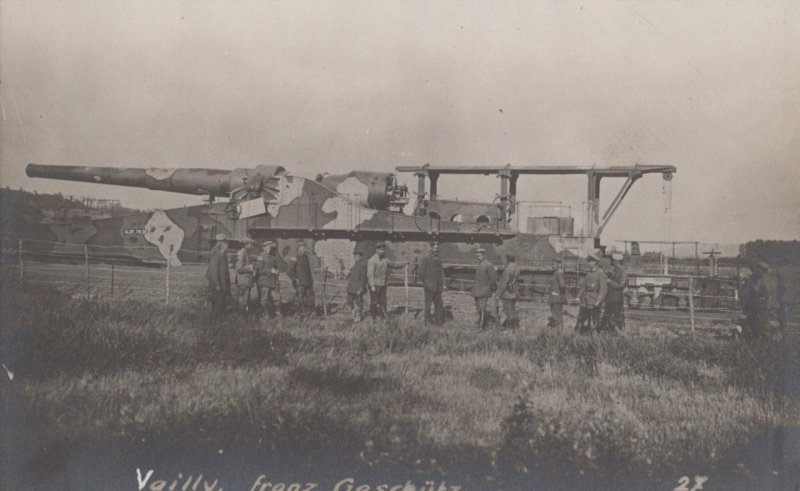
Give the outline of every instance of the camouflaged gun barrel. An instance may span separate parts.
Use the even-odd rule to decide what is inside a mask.
[[[58,165],[43,165],[30,163],[26,169],[27,176],[42,178],[144,188],[148,189],[198,195],[226,196],[245,185],[248,179],[252,180],[268,178],[285,173],[284,168],[279,166],[258,166],[254,168],[242,168],[231,170],[192,168],[126,168]]]

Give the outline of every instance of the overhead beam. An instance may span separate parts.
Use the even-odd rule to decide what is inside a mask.
[[[360,230],[344,229],[311,229],[289,228],[273,228],[253,227],[248,230],[248,235],[254,239],[310,239],[315,240],[338,239],[345,239],[353,241],[372,240],[383,240],[395,242],[412,241],[430,241],[454,243],[490,243],[501,244],[505,240],[515,237],[515,233],[499,232],[453,232],[419,231]]]
[[[509,171],[519,175],[530,175],[534,174],[545,175],[556,175],[585,174],[592,172],[602,177],[627,177],[632,172],[637,172],[642,174],[651,173],[676,173],[676,167],[669,165],[644,165],[603,167],[589,166],[522,166],[504,165],[482,166],[399,166],[395,169],[399,172],[417,172],[423,170],[440,174],[483,175],[498,174],[502,171]]]

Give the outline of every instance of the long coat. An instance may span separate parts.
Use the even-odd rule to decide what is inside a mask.
[[[252,283],[254,266],[253,266],[251,257],[245,246],[237,252],[236,259],[236,284],[240,287],[249,287]]]
[[[444,272],[441,257],[428,254],[420,260],[417,271],[424,288],[426,291],[435,292],[439,292],[443,291],[444,283]]]
[[[314,285],[313,276],[308,256],[299,254],[297,256],[289,260],[288,270],[287,272],[292,281],[299,286],[310,287]]]
[[[472,295],[475,298],[490,298],[496,288],[497,276],[495,268],[485,259],[476,266]]]
[[[217,245],[210,250],[209,264],[206,275],[210,288],[214,291],[230,292],[231,285],[230,280],[230,274],[228,266],[228,261],[226,256]]]
[[[624,267],[618,265],[610,274],[607,279],[608,292],[606,298],[606,303],[624,303],[624,289],[627,284],[627,273]]]
[[[601,269],[598,268],[586,273],[580,284],[580,306],[592,308],[601,303],[605,300],[607,292],[606,275]]]
[[[357,294],[365,293],[367,289],[367,259],[361,258],[353,266],[348,275],[348,281],[346,289],[346,293]]]
[[[566,283],[565,276],[562,270],[558,269],[554,272],[549,288],[548,304],[563,304],[567,302],[565,291],[566,293]]]
[[[256,270],[257,284],[262,287],[271,288],[279,288],[280,285],[277,271],[279,271],[279,266],[277,256],[265,255],[256,264]]]
[[[507,265],[502,274],[497,284],[497,295],[502,299],[513,300],[518,298],[517,293],[517,286],[518,268],[516,263],[512,262]]]

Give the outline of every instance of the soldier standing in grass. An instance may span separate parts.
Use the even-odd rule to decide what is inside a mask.
[[[367,261],[364,259],[361,251],[356,250],[354,253],[354,264],[348,275],[348,281],[346,289],[347,296],[346,301],[347,306],[353,314],[356,321],[360,321],[363,317],[363,311],[364,301],[363,297],[367,290]]]
[[[253,287],[254,265],[251,257],[251,253],[254,246],[254,241],[249,238],[245,238],[243,247],[240,248],[236,255],[236,267],[235,284],[237,288],[239,306],[242,312],[248,312],[250,309],[251,300],[250,302],[251,292]]]
[[[277,245],[273,242],[269,241],[264,244],[262,254],[256,266],[256,283],[259,294],[260,303],[265,313],[271,318],[276,317],[276,304],[280,306],[281,298],[279,276],[279,267],[277,253]]]
[[[300,243],[297,248],[297,255],[289,260],[288,270],[287,272],[292,281],[293,287],[295,288],[297,309],[301,317],[305,317],[313,313],[315,306],[315,296],[313,288],[313,277],[305,243]]]
[[[227,258],[225,254],[228,247],[227,238],[225,234],[217,234],[215,238],[215,243],[210,252],[208,268],[206,274],[209,286],[211,301],[211,318],[214,319],[218,318],[225,313],[227,305],[227,298],[230,297],[231,289],[230,275]]]
[[[377,317],[386,318],[387,314],[387,295],[388,277],[389,269],[398,269],[409,263],[408,262],[396,263],[389,261],[386,257],[386,245],[378,242],[375,246],[375,253],[369,260],[367,264],[367,279],[370,291],[370,305],[371,315],[374,320]]]
[[[519,326],[519,320],[516,313],[517,291],[517,280],[519,271],[515,261],[515,256],[511,254],[506,255],[507,264],[498,282],[497,293],[498,298],[502,301],[504,313],[506,317],[505,326],[511,328]]]
[[[554,259],[553,270],[553,276],[549,288],[548,302],[550,307],[551,314],[550,321],[550,326],[559,329],[563,329],[563,308],[566,301],[566,281],[562,266],[562,260],[558,257]]]
[[[442,324],[444,319],[442,292],[444,288],[444,272],[441,259],[438,254],[438,243],[431,243],[430,253],[421,258],[418,264],[417,272],[424,289],[425,300],[424,309],[424,320],[426,324],[432,322],[438,325]],[[433,305],[433,315],[431,315],[431,305]]]
[[[478,316],[477,325],[478,329],[484,329],[488,322],[488,303],[495,290],[497,281],[497,275],[495,270],[491,263],[485,259],[485,249],[480,248],[475,251],[478,262],[476,267],[472,293],[475,303]]]
[[[612,331],[624,329],[624,290],[627,285],[627,274],[622,263],[624,256],[618,252],[612,255],[612,270],[607,280],[607,295],[605,301],[605,307],[602,321],[600,326],[603,330]]]
[[[590,269],[581,280],[579,286],[579,292],[580,308],[576,325],[576,329],[580,334],[590,333],[594,330],[598,329],[601,316],[603,302],[607,293],[606,275],[598,266],[599,258],[593,253],[589,253],[587,259]]]
[[[767,335],[773,315],[777,309],[774,309],[777,286],[772,275],[768,264],[762,261],[751,266],[752,274],[745,284],[742,293],[742,301],[747,330],[743,333],[747,339],[752,340],[762,339]]]

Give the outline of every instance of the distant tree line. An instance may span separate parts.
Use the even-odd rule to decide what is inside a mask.
[[[773,266],[785,266],[792,265],[800,267],[800,241],[796,240],[790,241],[768,240],[758,240],[745,243],[740,246],[740,255],[744,260],[759,261],[764,261]]]

